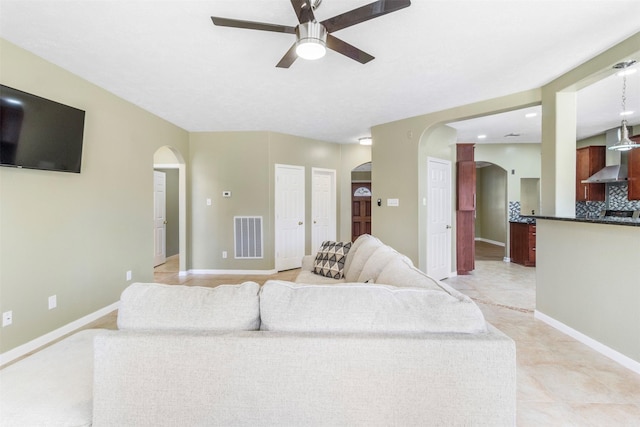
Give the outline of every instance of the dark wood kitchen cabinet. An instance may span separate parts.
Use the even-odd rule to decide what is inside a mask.
[[[606,146],[590,146],[577,149],[576,160],[576,201],[605,201],[605,183],[595,184],[586,184],[581,182],[605,167],[606,161]]]
[[[510,254],[511,262],[527,266],[536,266],[536,225],[528,223],[510,222]]]
[[[640,200],[640,148],[636,148],[628,152],[628,200]],[[640,135],[635,135],[629,139],[631,139],[640,144]]]

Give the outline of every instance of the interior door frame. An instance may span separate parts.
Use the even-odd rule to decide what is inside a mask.
[[[154,267],[162,264],[166,262],[166,189],[166,173],[162,171],[154,170],[154,252]],[[162,183],[162,200],[158,200],[158,186],[160,183],[160,178]],[[159,211],[162,216],[158,218]],[[161,236],[157,236],[160,231]],[[161,207],[160,212],[157,208]]]
[[[304,166],[281,164],[275,164],[274,207],[274,265],[277,272],[300,267],[302,263],[302,258],[305,253],[306,235],[304,221],[305,223],[306,193],[305,195],[306,183],[306,170]],[[302,201],[300,218],[298,219],[299,231],[302,235],[301,240],[301,248],[298,248],[299,254],[299,260],[293,263],[283,262],[287,259],[278,255],[282,252],[282,243],[280,217],[281,213],[280,211],[281,207],[279,184],[280,171],[285,169],[296,170],[302,174]]]
[[[425,270],[427,274],[432,275],[437,279],[442,279],[451,275],[453,229],[452,226],[454,220],[453,213],[453,196],[452,181],[453,177],[452,166],[452,162],[448,160],[432,157],[427,157],[427,181],[426,185],[427,191],[426,216],[427,216],[426,227],[426,249]],[[433,212],[432,197],[432,188],[429,180],[430,176],[430,170],[433,163],[443,164],[448,172],[448,196],[445,205],[446,210],[443,216],[446,220],[445,231],[447,234],[445,241],[447,246],[443,252],[444,256],[444,264],[447,270],[443,277],[435,277],[443,274],[434,274],[433,269],[433,262],[430,262],[430,258],[433,232],[432,226],[429,221],[430,217],[435,216]]]
[[[311,228],[311,248],[312,252],[319,248],[323,240],[336,240],[337,236],[337,173],[335,169],[315,168],[313,166],[311,174],[311,190],[312,194],[311,201],[311,215],[312,219]],[[321,238],[316,233],[317,200],[315,190],[317,185],[315,185],[317,177],[322,175],[328,175],[331,179],[331,186],[330,191],[331,193],[329,197],[330,203],[328,210],[331,214],[329,216],[330,223],[328,227],[329,229],[328,236]]]

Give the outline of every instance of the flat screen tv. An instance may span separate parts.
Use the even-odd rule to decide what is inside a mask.
[[[82,154],[85,111],[2,85],[0,85],[0,166],[80,173]]]

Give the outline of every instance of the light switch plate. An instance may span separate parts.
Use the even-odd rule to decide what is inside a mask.
[[[7,311],[2,314],[2,327],[4,327],[8,326],[12,324],[12,311]]]

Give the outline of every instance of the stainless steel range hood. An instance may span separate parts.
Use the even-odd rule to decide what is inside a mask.
[[[622,162],[622,158],[626,160],[628,156],[624,153],[622,153],[621,158],[621,164],[617,165],[613,165],[607,166],[594,174],[587,179],[580,182],[585,183],[610,183],[623,182],[628,180],[628,171],[627,162]]]
[[[607,163],[608,165],[585,180],[580,181],[583,183],[616,183],[628,181],[628,152],[612,152],[607,149]],[[606,141],[607,147],[616,143],[619,139],[617,127],[606,132]],[[617,153],[619,153],[620,157],[617,161]]]

